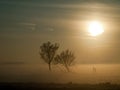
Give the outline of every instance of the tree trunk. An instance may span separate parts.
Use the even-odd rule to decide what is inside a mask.
[[[49,69],[51,72],[51,63],[49,63]]]
[[[69,67],[70,66],[65,65],[66,68],[68,72],[70,72]]]

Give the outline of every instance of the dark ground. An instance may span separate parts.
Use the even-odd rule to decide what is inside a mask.
[[[120,90],[120,85],[116,84],[105,83],[95,84],[75,84],[71,83],[63,84],[47,83],[0,83],[0,90]]]

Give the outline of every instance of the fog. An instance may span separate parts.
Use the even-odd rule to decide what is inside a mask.
[[[52,71],[51,73],[48,69],[48,66],[45,64],[21,64],[15,65],[7,64],[5,65],[1,65],[0,68],[0,73],[1,71],[0,78],[0,82],[48,82],[65,83],[69,82],[80,83],[94,83],[107,82],[116,83],[120,83],[120,73],[119,68],[120,70],[120,65],[118,64],[77,64],[73,66],[70,67],[71,71],[72,72],[67,72],[63,66],[57,66],[53,65],[52,67]]]

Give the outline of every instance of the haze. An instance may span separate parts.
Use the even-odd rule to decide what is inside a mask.
[[[38,82],[53,82],[57,80],[60,82],[68,82],[70,81],[82,83],[82,82],[87,83],[92,83],[104,81],[108,81],[116,83],[120,83],[120,71],[119,73],[120,65],[120,26],[119,28],[120,22],[120,0],[10,0],[12,1],[6,0],[0,0],[0,81],[4,82],[5,81],[11,82],[11,81]],[[66,49],[64,48],[69,48],[73,50],[76,56],[75,65],[71,66],[72,73],[67,73],[63,70],[53,69],[53,73],[48,71],[46,63],[40,59],[39,52],[39,47],[42,43],[49,41],[59,43],[61,47],[59,51]],[[104,33],[96,37],[91,37],[87,31],[88,27],[88,22],[93,21],[91,20],[96,20],[101,21],[104,27]],[[95,76],[94,80],[92,79],[94,71],[93,71],[92,67],[96,67],[96,72],[98,76]],[[101,71],[105,69],[105,72]],[[66,77],[68,78],[64,78],[64,74]],[[41,78],[47,78],[44,80]],[[62,74],[63,76],[59,79]],[[55,67],[57,66],[52,66]]]

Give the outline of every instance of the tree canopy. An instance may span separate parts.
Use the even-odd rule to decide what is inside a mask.
[[[48,43],[43,43],[40,47],[40,52],[39,53],[41,57],[49,66],[49,70],[51,70],[51,64],[54,59],[57,49],[58,51],[59,45],[57,43],[53,44],[50,42],[46,42]]]

